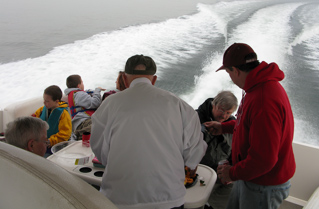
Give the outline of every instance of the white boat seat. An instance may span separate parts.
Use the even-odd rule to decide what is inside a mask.
[[[116,209],[117,207],[108,199],[97,190],[87,183],[78,177],[76,177],[57,165],[44,158],[27,151],[8,144],[4,142],[0,142],[0,167],[1,171],[0,180],[1,189],[0,202],[0,208],[23,208],[30,209],[41,208],[54,209],[58,208],[77,209],[85,209],[83,208],[98,209],[102,208],[111,209]]]
[[[36,110],[42,106],[43,106],[43,97],[41,96],[42,97],[38,97],[30,99],[29,99],[11,104],[7,106],[3,109],[3,130],[6,130],[6,126],[9,122],[13,121],[17,118],[23,116],[31,116]]]
[[[43,98],[41,95],[40,97],[36,97],[21,101],[13,103],[7,106],[3,109],[3,125],[2,130],[6,130],[6,127],[9,122],[13,121],[17,118],[23,116],[31,116],[36,110],[44,105],[43,102]],[[67,96],[64,95],[62,98],[62,101],[67,102]],[[68,106],[68,111],[70,114],[70,110]]]
[[[305,209],[318,209],[319,207],[319,187],[318,187],[311,196],[307,202],[307,204],[302,208]]]

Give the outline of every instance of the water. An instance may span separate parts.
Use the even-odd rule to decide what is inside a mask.
[[[145,0],[123,1],[112,2],[101,0],[92,1],[80,0],[75,3],[71,0],[65,1],[60,0],[52,1],[29,0],[28,4],[22,0],[0,0],[0,4],[5,6],[0,8],[1,17],[0,22],[1,37],[0,42],[0,78],[2,99],[0,108],[11,102],[42,95],[43,91],[47,86],[54,84],[66,89],[65,80],[68,75],[77,73],[82,76],[86,89],[101,86],[109,90],[114,89],[118,71],[123,70],[126,59],[134,54],[143,54],[153,57],[158,67],[158,79],[156,86],[173,92],[181,97],[196,109],[207,97],[214,97],[220,90],[230,90],[241,100],[241,90],[232,83],[226,72],[214,72],[221,64],[224,50],[234,42],[244,42],[252,46],[258,55],[259,60],[277,63],[287,76],[282,83],[290,98],[295,118],[295,131],[294,140],[318,146],[319,142],[317,125],[319,121],[317,116],[319,99],[318,95],[319,59],[319,1],[258,1],[254,0],[240,1],[194,0],[149,2]]]

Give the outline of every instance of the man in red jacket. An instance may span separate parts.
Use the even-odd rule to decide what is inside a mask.
[[[278,208],[282,202],[289,195],[290,181],[291,177],[294,175],[296,166],[292,146],[294,127],[294,121],[290,103],[287,95],[284,89],[279,82],[284,79],[284,74],[275,63],[258,62],[256,53],[249,45],[241,43],[234,43],[225,51],[223,59],[223,65],[217,71],[225,69],[234,83],[243,90],[244,94],[239,108],[237,114],[237,120],[222,123],[214,122],[207,122],[205,124],[212,134],[233,133],[232,146],[232,156],[233,166],[227,165],[218,166],[217,173],[223,183],[234,181],[234,186],[230,196],[227,208],[229,209],[238,208],[242,209],[259,208]]]

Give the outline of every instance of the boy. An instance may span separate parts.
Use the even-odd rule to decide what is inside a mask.
[[[72,131],[72,127],[71,118],[67,108],[68,107],[67,103],[61,101],[62,95],[62,91],[57,85],[53,85],[48,87],[44,91],[43,97],[44,101],[44,105],[35,112],[32,116],[35,117],[40,118],[45,121],[49,124],[49,128],[47,131],[47,136],[49,143],[45,156],[52,155],[50,147],[60,142],[64,141],[68,141],[71,135]]]
[[[68,88],[65,90],[65,94],[68,95],[68,99],[72,120],[72,128],[76,136],[76,140],[82,140],[82,136],[84,132],[91,132],[91,116],[100,105],[102,100],[100,94],[101,90],[105,90],[100,87],[96,88],[92,94],[84,91],[84,85],[82,80],[79,75],[70,75],[66,80],[66,84]]]

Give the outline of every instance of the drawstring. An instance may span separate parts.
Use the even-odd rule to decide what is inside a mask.
[[[244,103],[245,95],[246,94],[244,90],[242,90],[242,97],[240,105],[237,112],[236,117],[237,118],[236,121],[236,126],[238,126],[240,122],[243,111],[243,107]]]

